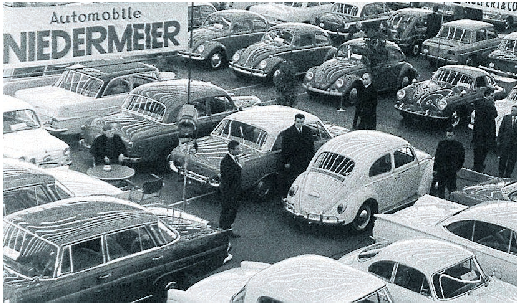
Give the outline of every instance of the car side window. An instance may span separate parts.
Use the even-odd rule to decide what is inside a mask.
[[[72,266],[70,250],[70,246],[65,246],[67,247],[63,248],[63,252],[61,264],[60,274],[66,274],[71,272],[72,271],[71,264]]]
[[[515,232],[510,229],[497,225],[480,221],[476,221],[474,228],[474,242],[478,243],[503,252],[508,253],[516,253]],[[513,244],[513,250],[512,247],[512,242]]]
[[[476,42],[482,41],[486,40],[486,33],[485,29],[480,29],[482,30],[477,30],[476,33]]]
[[[323,32],[318,32],[316,33],[315,34],[315,44],[318,45],[324,45],[329,43],[329,39],[327,35]]]
[[[253,26],[254,32],[263,32],[267,30],[268,26],[266,22],[264,20],[260,19],[254,19],[253,22]]]
[[[194,106],[197,111],[198,118],[207,117],[209,114],[207,110],[206,103],[206,99],[201,99],[193,102]]]
[[[400,264],[399,263],[394,279],[394,284],[410,290],[417,293],[427,296],[431,296],[429,284],[424,274],[416,269]]]
[[[81,243],[75,244],[71,246],[72,259],[73,271],[76,272],[94,267],[103,264],[103,256],[101,248],[101,237],[96,238]]]
[[[458,236],[468,240],[472,240],[474,229],[474,221],[466,220],[464,221],[460,221],[451,223],[445,226],[446,229],[452,233]]]
[[[272,151],[277,151],[281,150],[282,146],[283,134],[284,133],[279,134],[273,146]]]
[[[487,39],[494,39],[498,38],[498,34],[493,30],[495,29],[487,29]]]
[[[415,156],[411,148],[409,147],[404,147],[397,149],[394,153],[395,168],[398,168],[414,161],[415,160]]]
[[[252,28],[252,26],[251,21],[247,20],[241,20],[239,21],[235,21],[232,27],[232,32],[235,33],[243,33],[250,32]]]
[[[116,79],[111,80],[109,84],[107,86],[103,96],[117,95],[118,94],[127,93],[131,90],[130,85],[127,79],[120,78],[116,78]]]
[[[484,76],[479,76],[481,77],[477,77],[475,81],[475,87],[478,88],[482,88],[487,86],[486,80]]]
[[[207,100],[207,104],[209,108],[209,113],[214,114],[222,113],[225,112],[233,110],[234,108],[232,104],[228,98],[223,96],[217,96],[219,97],[208,98]]]
[[[395,262],[391,261],[377,261],[379,262],[372,263],[368,268],[368,272],[375,274],[388,281],[390,281],[393,272],[393,268],[395,264]]]
[[[390,154],[386,154],[375,161],[371,167],[369,172],[369,176],[371,177],[379,175],[385,173],[390,172],[392,168],[391,156]]]
[[[301,47],[304,47],[313,45],[313,39],[314,35],[312,34],[302,34],[295,40],[294,44]]]
[[[308,2],[307,5],[307,7],[313,7],[318,6],[321,4],[318,2]]]
[[[140,86],[144,84],[150,83],[155,81],[156,80],[152,78],[147,76],[147,77],[140,75],[134,75],[133,78],[133,85],[132,89],[133,89]]]
[[[46,191],[42,185],[35,185],[4,192],[3,196],[4,216],[21,210],[40,205],[48,203],[56,200]]]

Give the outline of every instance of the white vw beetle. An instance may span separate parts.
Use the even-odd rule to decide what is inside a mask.
[[[3,119],[3,157],[19,159],[20,160],[33,163],[43,167],[67,166],[71,164],[70,151],[68,144],[61,140],[51,135],[42,125],[33,108],[25,102],[11,96],[3,95],[2,101]]]
[[[354,131],[332,139],[322,146],[316,153],[306,171],[299,176],[292,185],[284,202],[286,210],[296,218],[312,223],[333,224],[351,224],[351,228],[357,233],[369,229],[373,226],[373,214],[382,213],[402,207],[412,202],[429,191],[432,178],[433,158],[428,154],[416,149],[407,141],[399,137],[378,131]]]

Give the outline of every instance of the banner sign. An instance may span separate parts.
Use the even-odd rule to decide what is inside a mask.
[[[3,38],[3,60],[4,68],[29,66],[114,58],[166,52],[187,48],[188,41],[187,2],[112,2],[108,3],[75,3],[67,5],[47,7],[4,7]]]
[[[465,4],[470,5],[475,7],[476,6],[482,9],[486,9],[489,11],[499,11],[512,12],[516,12],[517,10],[517,2],[454,2],[460,4]]]

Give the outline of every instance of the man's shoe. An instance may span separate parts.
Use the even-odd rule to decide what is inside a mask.
[[[239,238],[242,236],[238,234],[237,234],[232,231],[229,232],[229,237],[232,238]]]

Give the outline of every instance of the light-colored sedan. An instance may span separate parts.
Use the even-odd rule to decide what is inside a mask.
[[[373,214],[387,212],[404,206],[411,203],[429,191],[432,178],[433,159],[430,155],[413,147],[410,143],[399,137],[378,131],[353,131],[330,140],[317,151],[306,171],[299,176],[292,185],[284,202],[286,210],[295,218],[312,223],[331,224],[351,224],[351,228],[357,233],[371,228],[373,224]]]
[[[193,302],[240,303],[245,302],[268,303],[284,302],[288,303],[299,302],[309,303],[313,302],[324,303],[388,303],[392,302],[385,283],[380,279],[363,271],[359,271],[330,258],[316,255],[303,255],[287,259],[272,265],[265,263],[243,261],[241,267],[230,269],[211,276],[195,284],[186,291],[173,289],[169,290],[167,302]]]
[[[432,196],[426,195],[421,198],[412,206],[392,214],[378,214],[373,231],[374,238],[378,240],[384,239],[391,241],[416,238],[431,238],[445,240],[462,246],[474,252],[481,265],[486,272],[506,282],[517,285],[517,202],[509,201],[491,201],[469,207]]]
[[[271,2],[269,3],[259,4],[250,7],[250,11],[263,15],[267,20],[274,23],[287,22],[314,23],[316,17],[322,13],[331,11],[333,4],[332,2],[277,2],[275,3]]]
[[[339,261],[362,271],[368,272],[385,280],[395,302],[437,302],[441,301],[454,302],[485,303],[492,303],[496,302],[509,303],[517,301],[517,286],[487,276],[479,265],[475,256],[472,252],[460,246],[443,241],[427,239],[402,240],[394,243],[379,243],[359,249],[344,256]]]
[[[7,95],[3,95],[2,100],[3,122],[3,157],[18,159],[38,165],[42,167],[67,166],[71,164],[70,151],[68,144],[49,133],[42,125],[40,120],[33,107],[21,100]]]

